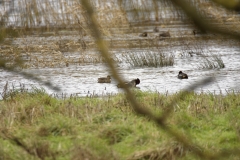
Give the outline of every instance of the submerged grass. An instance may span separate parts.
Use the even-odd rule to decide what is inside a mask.
[[[137,53],[132,52],[124,54],[123,53],[123,57],[126,62],[127,63],[131,66],[136,67],[156,67],[173,66],[174,64],[174,56],[171,54],[164,53],[159,51],[160,52],[145,51],[147,52],[143,52]]]
[[[50,96],[43,92],[36,89],[31,91],[17,92],[13,95],[0,102],[0,142],[5,146],[0,149],[0,156],[4,159],[70,159],[74,160],[81,159],[95,159],[99,160],[110,159],[132,159],[136,160],[145,159],[199,159],[191,154],[191,148],[186,148],[172,137],[159,128],[146,117],[140,117],[135,114],[128,102],[124,94],[120,94],[102,98],[81,98],[77,97],[61,100]],[[239,122],[240,114],[240,93],[230,92],[226,95],[218,95],[210,93],[203,93],[197,94],[193,92],[188,94],[184,101],[179,100],[176,104],[174,113],[167,118],[167,125],[177,130],[181,130],[186,136],[194,142],[196,148],[214,153],[224,150],[236,149],[240,147],[240,134],[239,130],[240,126]],[[145,107],[150,109],[157,115],[161,115],[171,101],[179,93],[169,95],[158,93],[152,93],[137,91],[134,93],[138,101]],[[230,159],[238,159],[239,155],[232,154]]]
[[[219,55],[211,55],[210,57],[204,56],[203,55],[204,60],[205,61],[201,64],[199,68],[208,69],[218,69],[225,68],[225,65],[222,59]]]

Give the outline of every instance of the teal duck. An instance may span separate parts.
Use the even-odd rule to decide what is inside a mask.
[[[130,88],[136,87],[136,85],[140,84],[140,80],[138,77],[137,79],[133,79],[133,80],[129,82],[125,82],[125,85]],[[118,84],[117,87],[119,88],[123,88],[124,86],[120,84]]]
[[[140,34],[139,37],[147,37],[148,33],[147,35],[147,32],[144,32]]]
[[[106,77],[102,77],[98,78],[98,83],[111,83],[111,77],[109,75]]]
[[[160,37],[171,37],[169,30],[168,31],[160,33],[159,36]]]
[[[181,79],[188,79],[188,75],[184,73],[181,71],[179,71],[178,78]]]

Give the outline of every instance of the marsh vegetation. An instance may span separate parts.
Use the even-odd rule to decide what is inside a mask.
[[[191,148],[187,148],[163,130],[159,130],[156,124],[147,117],[139,117],[135,113],[124,94],[119,94],[116,96],[110,96],[102,98],[85,98],[73,97],[60,100],[48,95],[41,89],[34,88],[30,91],[24,90],[12,92],[10,96],[4,101],[0,101],[1,109],[1,130],[0,139],[2,146],[0,149],[0,157],[3,159],[14,159],[18,158],[23,159],[81,159],[139,159],[199,159],[192,154]],[[239,148],[239,128],[238,124],[239,114],[240,93],[230,92],[226,95],[207,93],[203,93],[197,94],[191,91],[183,100],[179,100],[174,106],[174,112],[168,118],[166,123],[169,127],[180,130],[193,142],[196,149],[206,152],[214,153],[220,150],[229,150]],[[179,95],[179,93],[169,95],[160,93],[148,93],[137,90],[133,93],[136,98],[144,107],[149,109],[156,115],[162,115],[167,108],[170,101]],[[238,159],[238,155],[231,155],[231,159]]]
[[[160,51],[156,52],[150,51],[144,51],[146,52],[136,53],[132,53],[126,52],[128,53],[123,54],[123,58],[125,62],[129,64],[130,66],[137,67],[156,67],[173,66],[174,62],[174,57],[172,54],[166,53],[161,53]]]
[[[182,0],[180,4],[177,0],[165,1],[146,0],[135,1],[101,0],[84,1],[73,0],[61,1],[49,0],[35,1],[12,1],[0,2],[1,18],[0,39],[1,43],[0,54],[1,79],[0,84],[1,97],[0,106],[0,143],[0,159],[100,159],[127,159],[131,160],[150,159],[154,160],[163,159],[239,159],[239,94],[237,85],[239,74],[239,16],[236,12],[239,8],[232,8],[216,1],[196,0]],[[115,85],[125,79],[131,79],[140,78],[139,90],[131,90],[125,87],[122,93]],[[111,76],[111,83],[107,84],[97,83],[98,77]],[[177,80],[177,74],[182,69],[190,77],[186,80]],[[168,31],[170,36],[161,36]],[[146,32],[147,36],[138,36]],[[155,31],[156,26],[159,31]]]

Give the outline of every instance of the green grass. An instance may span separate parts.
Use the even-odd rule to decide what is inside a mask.
[[[163,130],[159,129],[157,125],[146,117],[136,115],[123,94],[120,94],[106,98],[74,98],[62,100],[54,98],[48,95],[41,90],[34,89],[33,91],[23,92],[17,92],[5,100],[0,101],[0,142],[5,147],[0,147],[0,155],[1,159],[57,159],[61,160],[70,159],[74,160],[79,159],[115,159],[119,160],[126,159],[172,159],[176,158],[187,159],[201,159],[193,154],[190,149],[186,148],[173,137]],[[240,94],[232,92],[225,95],[217,95],[209,93],[190,93],[183,99],[179,100],[176,104],[174,112],[167,118],[167,125],[189,138],[195,145],[192,147],[199,147],[200,150],[209,152],[213,154],[225,150],[238,149],[240,146],[239,136],[240,137],[239,121],[240,115]],[[161,115],[171,101],[177,94],[168,95],[157,93],[151,93],[138,91],[134,93],[138,101],[145,107],[152,110],[157,115]],[[231,159],[238,159],[238,154],[231,154]]]

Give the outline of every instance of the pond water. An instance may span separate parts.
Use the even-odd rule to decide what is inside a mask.
[[[205,86],[202,86],[195,90],[197,92],[225,93],[232,90],[239,91],[240,63],[240,55],[239,42],[230,40],[226,38],[216,38],[209,34],[207,38],[203,36],[196,36],[192,35],[192,29],[187,26],[180,28],[176,25],[170,27],[171,38],[164,40],[157,40],[157,45],[151,44],[149,48],[143,44],[153,40],[157,33],[152,33],[151,30],[155,26],[151,26],[140,28],[138,26],[138,30],[151,32],[148,37],[142,38],[137,35],[141,32],[129,34],[114,36],[109,41],[114,42],[114,47],[110,48],[110,52],[121,61],[118,61],[117,67],[121,75],[127,80],[131,80],[138,77],[142,82],[138,85],[140,90],[145,91],[150,91],[164,93],[175,93],[193,84],[206,77],[215,77],[214,82]],[[46,87],[40,82],[28,79],[18,74],[1,70],[0,79],[0,92],[3,91],[4,86],[7,82],[18,88],[20,84],[24,84],[27,88],[33,85],[37,87],[42,87],[50,94],[88,96],[101,96],[123,92],[116,87],[117,83],[113,78],[112,83],[101,84],[96,82],[99,77],[105,77],[110,74],[109,70],[104,63],[76,63],[82,54],[95,56],[99,56],[99,52],[94,49],[89,49],[85,51],[62,51],[57,54],[54,54],[48,50],[47,52],[35,51],[23,54],[22,58],[27,62],[34,66],[21,71],[30,73],[40,78],[44,81],[50,81],[54,85],[59,87],[62,91],[56,92]],[[133,67],[126,63],[121,55],[128,52],[136,54],[155,52],[159,49],[166,54],[170,54],[174,56],[174,65],[165,67]],[[42,46],[41,49],[53,47],[60,38],[56,36],[44,37],[27,36],[29,37],[15,39],[12,44],[19,47],[35,45]],[[223,62],[226,68],[219,68],[209,69],[201,67],[204,61],[203,55],[211,59],[211,55],[217,55]],[[43,67],[34,65],[34,63],[43,62],[49,63],[58,59],[63,59],[68,58],[69,65],[62,64],[54,67]],[[79,38],[73,34],[69,35],[61,36],[61,40],[69,40],[77,42]],[[189,79],[179,80],[177,76],[180,70],[188,74]],[[135,47],[122,46],[131,43],[136,43]],[[38,62],[31,59],[34,56],[38,57]],[[85,41],[93,41],[88,37],[84,37]],[[175,39],[181,37],[187,37],[187,39]],[[139,42],[143,45],[138,46]],[[125,43],[121,44],[124,39]],[[162,28],[164,31],[168,29]],[[178,34],[180,32],[185,34]]]

